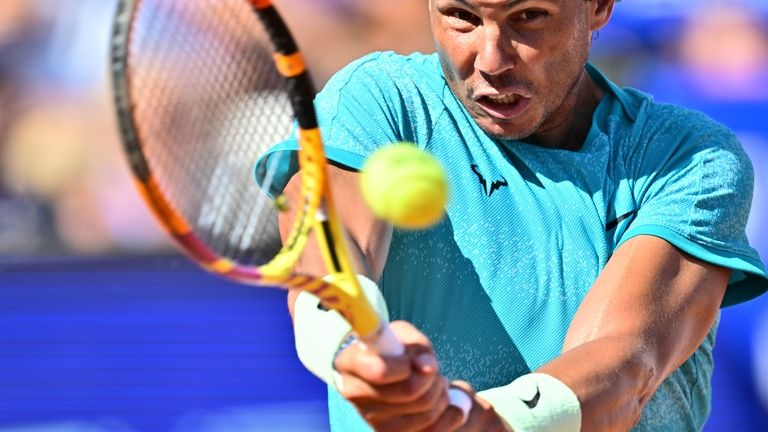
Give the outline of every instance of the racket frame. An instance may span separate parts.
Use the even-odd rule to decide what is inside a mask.
[[[289,289],[301,289],[319,297],[324,306],[340,313],[363,342],[375,345],[386,326],[367,300],[357,279],[355,270],[346,247],[346,239],[335,209],[326,169],[327,163],[313,102],[315,91],[303,58],[286,24],[270,0],[240,0],[248,3],[263,25],[273,45],[275,67],[288,82],[289,95],[294,115],[299,125],[297,133],[301,185],[299,206],[290,231],[281,249],[271,261],[261,266],[243,265],[220,255],[202,241],[165,193],[153,175],[152,167],[144,155],[140,133],[134,118],[136,106],[131,97],[130,50],[133,33],[134,18],[142,0],[119,0],[115,17],[111,45],[111,69],[113,93],[122,143],[138,190],[156,218],[183,252],[207,270],[225,278],[252,285],[264,285]],[[294,269],[307,245],[309,236],[314,231],[329,275],[328,281],[316,277],[295,273]]]

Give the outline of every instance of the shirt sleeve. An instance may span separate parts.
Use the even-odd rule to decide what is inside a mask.
[[[765,268],[756,250],[750,247],[746,234],[746,226],[751,206],[754,181],[754,174],[751,162],[733,133],[702,114],[667,105],[655,105],[642,126],[630,162],[634,180],[633,194],[636,201],[637,214],[619,244],[639,235],[653,235],[664,239],[683,251],[697,258],[732,270],[729,286],[723,306],[735,304],[757,296],[768,289]]]
[[[382,145],[399,141],[417,141],[417,135],[426,133],[413,125],[410,105],[412,100],[407,79],[401,77],[405,72],[406,60],[392,53],[374,53],[357,60],[334,75],[315,99],[315,107],[322,132],[326,154],[331,163],[358,171],[369,154]],[[287,140],[275,146],[257,161],[255,171],[258,182],[271,171],[274,176],[270,193],[274,195],[282,190],[290,179],[298,170],[297,154],[298,145],[295,134]],[[395,75],[399,70],[400,76]]]

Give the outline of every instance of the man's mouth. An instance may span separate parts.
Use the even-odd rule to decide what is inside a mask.
[[[484,98],[488,100],[492,103],[499,104],[512,104],[518,101],[522,97],[518,94],[512,93],[514,94],[502,95],[484,96]]]
[[[503,120],[510,120],[520,115],[529,104],[530,99],[516,93],[510,93],[501,95],[484,95],[476,99],[476,103],[491,117]]]

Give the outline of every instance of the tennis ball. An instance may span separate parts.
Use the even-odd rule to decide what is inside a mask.
[[[361,187],[364,198],[374,215],[400,228],[415,229],[426,228],[439,222],[442,218],[448,195],[448,186],[444,170],[438,161],[426,152],[421,150],[413,143],[400,142],[383,147],[370,156],[361,170]]]

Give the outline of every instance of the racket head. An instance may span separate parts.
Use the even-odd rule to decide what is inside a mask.
[[[326,175],[326,159],[313,105],[315,92],[301,54],[279,13],[268,0],[120,0],[114,23],[111,60],[114,95],[123,146],[139,191],[165,229],[186,254],[205,268],[224,277],[251,284],[303,289],[319,296],[325,305],[340,312],[361,336],[377,333],[381,323],[362,293],[346,251],[344,237],[332,203]],[[276,212],[287,205],[279,197],[274,201],[271,192],[283,189],[275,169],[283,164],[273,158],[290,157],[288,151],[272,156],[270,166],[257,183],[253,170],[254,162],[276,144],[292,136],[299,142],[298,160],[301,179],[301,202],[286,203],[298,209],[289,235],[281,246]],[[333,284],[293,271],[307,243],[310,231],[315,232]]]

